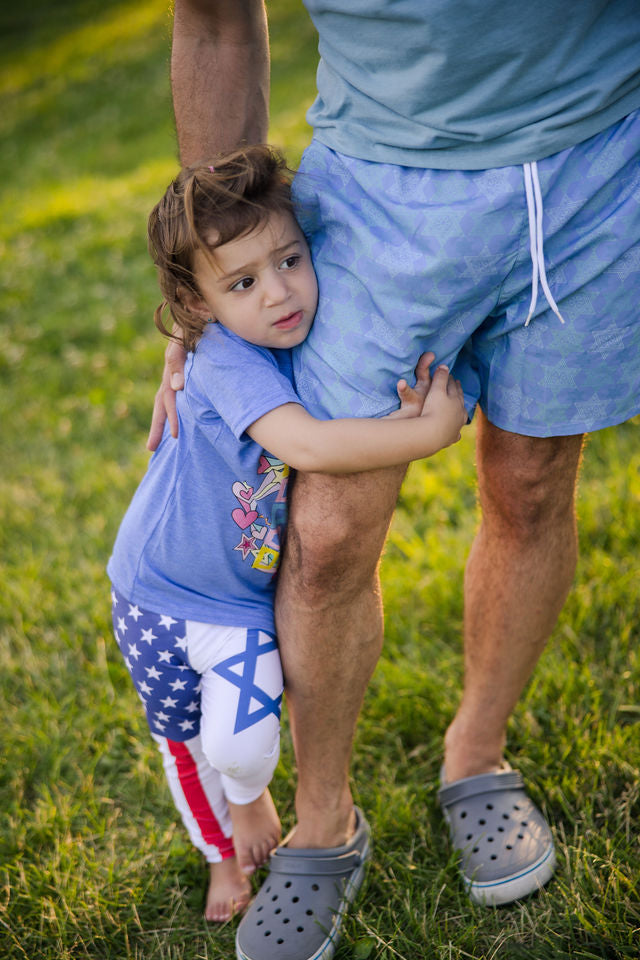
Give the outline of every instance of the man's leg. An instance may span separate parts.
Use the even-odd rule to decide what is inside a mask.
[[[482,522],[468,561],[465,580],[465,679],[463,696],[455,718],[446,734],[446,779],[450,782],[496,769],[501,761],[507,721],[543,650],[572,584],[577,557],[577,542],[574,503],[574,495],[583,437],[532,438],[510,433],[495,427],[479,414],[477,463]]]
[[[285,954],[303,960],[333,955],[344,910],[359,890],[370,848],[369,829],[365,817],[354,808],[349,785],[349,767],[355,727],[366,688],[382,646],[382,611],[377,573],[378,561],[403,475],[402,468],[343,477],[298,474],[289,499],[290,513],[287,543],[277,591],[276,622],[298,772],[296,799],[297,827],[285,844],[272,853],[269,875],[239,926],[235,940],[238,960],[271,960]]]
[[[530,438],[500,430],[480,415],[477,460],[482,522],[471,551],[465,578],[465,668],[464,689],[459,709],[445,736],[445,783],[438,795],[449,826],[453,846],[461,851],[461,871],[472,901],[496,905],[520,899],[545,885],[554,873],[555,853],[552,835],[542,814],[528,796],[519,772],[500,768],[508,719],[534,668],[557,619],[573,579],[577,553],[574,495],[583,437]]]
[[[353,830],[353,804],[348,780],[352,741],[365,690],[380,654],[383,633],[382,608],[378,577],[378,562],[405,470],[393,469],[340,478],[317,475],[297,475],[290,503],[290,519],[284,563],[281,568],[276,607],[277,627],[298,772],[296,803],[298,826],[288,844],[292,847],[329,847],[343,844]]]

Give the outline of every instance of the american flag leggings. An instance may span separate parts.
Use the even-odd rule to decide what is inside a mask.
[[[161,753],[167,780],[176,806],[194,845],[203,852],[208,862],[216,862],[234,855],[227,801],[243,805],[258,798],[270,781],[279,758],[280,713],[283,690],[282,670],[275,638],[263,630],[186,621],[143,609],[129,602],[112,587],[113,621],[115,637],[146,713],[148,724]]]

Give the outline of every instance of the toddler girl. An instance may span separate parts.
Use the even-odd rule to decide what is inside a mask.
[[[442,366],[429,380],[430,354],[420,359],[415,389],[399,381],[400,410],[384,419],[316,421],[301,405],[292,382],[290,349],[305,340],[313,321],[318,293],[308,248],[293,215],[288,174],[283,160],[266,146],[255,146],[181,172],[149,217],[149,240],[165,302],[156,310],[156,325],[165,333],[161,315],[167,305],[179,337],[188,350],[184,389],[178,396],[179,435],[175,440],[167,429],[121,525],[109,564],[115,634],[161,752],[169,786],[192,841],[211,865],[205,917],[222,922],[247,905],[250,895],[248,875],[264,862],[280,838],[280,824],[268,787],[279,756],[279,724],[283,679],[274,631],[273,598],[285,516],[289,466],[305,471],[352,472],[394,465],[430,455],[457,440],[466,418],[460,387]]]

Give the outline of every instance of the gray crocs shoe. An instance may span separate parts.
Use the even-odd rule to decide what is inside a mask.
[[[552,876],[556,861],[553,841],[549,827],[541,812],[526,794],[521,773],[510,769],[469,777],[443,786],[439,791],[438,798],[449,827],[452,846],[461,852],[461,871],[471,899],[475,902],[488,905],[506,904],[522,898],[540,889]]]
[[[356,832],[349,843],[337,848],[313,849],[277,848],[270,856],[269,874],[239,925],[236,937],[236,952],[238,960],[331,960],[337,947],[343,916],[362,884],[366,862],[370,854],[370,828],[361,811],[356,807]]]

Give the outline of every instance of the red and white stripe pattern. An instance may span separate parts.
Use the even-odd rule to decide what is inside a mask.
[[[283,687],[282,671],[275,638],[261,630],[196,623],[140,608],[112,589],[114,633],[146,713],[150,729],[160,749],[171,793],[194,845],[201,850],[210,863],[234,856],[228,803],[247,804],[258,798],[270,781],[279,757],[279,721]]]
[[[173,741],[154,733],[153,737],[158,744],[163,760],[165,772],[174,801],[195,847],[203,853],[208,862],[218,862],[234,855],[231,822],[220,773],[210,765],[203,752],[200,736],[181,742]]]

